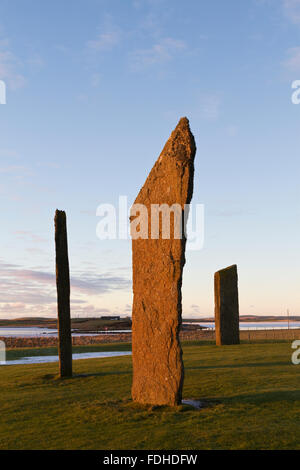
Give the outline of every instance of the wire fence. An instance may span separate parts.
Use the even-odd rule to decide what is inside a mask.
[[[240,329],[240,340],[243,341],[253,342],[256,341],[291,341],[299,339],[300,341],[300,329],[283,329],[276,328],[272,329]],[[182,331],[180,335],[181,340],[186,341],[200,340],[201,341],[215,341],[215,330],[211,328],[206,330]]]
[[[240,330],[240,340],[248,340],[249,342],[259,340],[293,340],[300,339],[300,329],[283,329],[273,328],[275,329],[259,330]]]

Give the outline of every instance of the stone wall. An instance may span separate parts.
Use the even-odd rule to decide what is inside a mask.
[[[57,337],[23,337],[25,338],[17,337],[0,337],[0,341],[4,341],[7,349],[14,348],[20,348],[43,347],[57,347],[58,343]],[[131,333],[123,333],[121,334],[109,334],[93,336],[72,336],[72,342],[73,346],[89,345],[103,343],[126,342],[131,342]]]
[[[240,330],[240,337],[242,341],[284,340],[288,340],[292,341],[300,338],[300,329],[275,329],[273,330]],[[57,337],[31,337],[33,338],[0,337],[0,341],[4,341],[7,349],[20,348],[43,347],[57,347]],[[73,346],[124,342],[131,343],[131,333],[111,334],[92,336],[77,336],[72,338],[72,342]],[[214,330],[198,330],[194,331],[184,331],[180,332],[180,341],[215,341],[215,334]]]

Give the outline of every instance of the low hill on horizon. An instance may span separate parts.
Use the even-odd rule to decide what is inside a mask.
[[[107,319],[102,316],[101,318],[93,317],[72,318],[71,322],[73,329],[83,331],[94,331],[100,329],[117,329],[131,329],[131,318],[129,316],[114,320],[109,317]],[[26,327],[57,328],[57,319],[48,317],[22,317],[15,319],[0,319],[0,327]],[[275,316],[253,315],[240,315],[240,322],[272,322],[287,321],[287,316]],[[183,318],[181,323],[199,323],[214,322],[214,317],[203,317],[201,318]],[[300,316],[290,316],[289,321],[300,321]]]

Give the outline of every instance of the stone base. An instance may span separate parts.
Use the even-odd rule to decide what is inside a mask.
[[[204,405],[201,401],[192,399],[186,399],[181,401],[183,405],[188,405],[194,407],[196,409],[201,409],[205,406]]]

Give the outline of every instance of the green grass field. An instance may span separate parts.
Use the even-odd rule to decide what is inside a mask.
[[[112,358],[74,361],[75,378],[62,380],[57,378],[58,364],[53,364],[0,367],[0,449],[211,449],[300,449],[300,366],[291,365],[291,342],[274,343],[245,344],[218,348],[212,344],[188,343],[183,344],[185,368],[184,398],[194,398],[203,400],[207,406],[199,411],[184,405],[173,409],[166,407],[144,407],[133,404],[130,399],[131,375],[131,356]],[[76,347],[73,351],[129,350],[131,345],[121,344],[111,344],[102,346]],[[9,351],[8,359],[14,359],[22,355],[42,354],[42,350]],[[55,354],[55,349],[44,349],[43,354]]]

